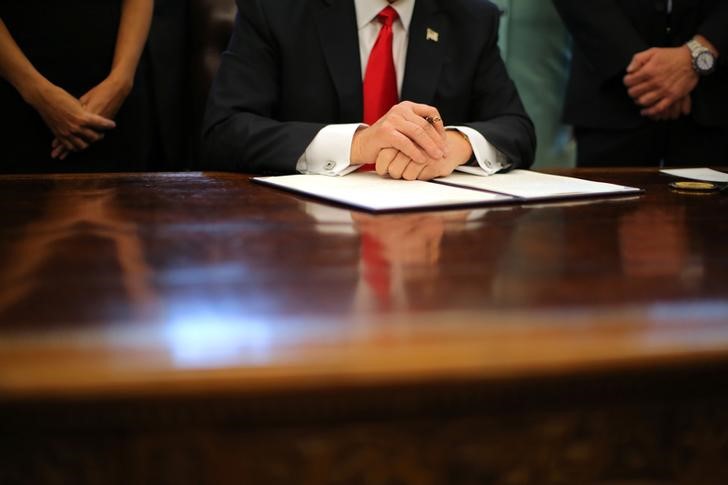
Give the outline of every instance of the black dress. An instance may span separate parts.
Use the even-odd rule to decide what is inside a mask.
[[[112,63],[121,14],[122,0],[0,0],[0,17],[23,52],[42,75],[77,98],[84,94],[108,76]],[[150,126],[143,61],[139,63],[134,88],[115,118],[117,127],[106,134],[105,139],[93,144],[86,150],[70,154],[64,161],[50,159],[53,135],[38,113],[26,103],[12,85],[0,78],[0,172],[9,173],[26,172],[133,171],[149,169]]]

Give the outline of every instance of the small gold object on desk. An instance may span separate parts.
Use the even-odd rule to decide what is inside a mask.
[[[669,184],[671,188],[681,192],[701,193],[712,192],[719,190],[719,186],[713,183],[708,182],[688,181],[674,181]]]

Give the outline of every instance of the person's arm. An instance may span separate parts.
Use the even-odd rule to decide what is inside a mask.
[[[266,173],[295,173],[298,161],[316,135],[327,124],[318,122],[280,121],[273,118],[279,100],[280,82],[280,54],[262,11],[261,2],[250,0],[237,0],[238,12],[233,33],[227,49],[222,55],[219,70],[212,84],[204,118],[202,139],[204,167],[210,169]]]
[[[150,30],[154,5],[154,0],[123,0],[122,13],[116,44],[112,68],[109,78],[114,80],[128,91],[133,87],[135,73]]]
[[[84,108],[81,103],[64,90],[48,81],[42,74],[38,72],[16,43],[4,22],[0,18],[0,75],[12,85],[26,102],[39,112],[43,120],[65,149],[71,151],[85,149],[90,142],[96,141],[102,137],[104,131],[115,127],[114,121],[92,113]]]
[[[109,74],[103,81],[81,97],[80,102],[91,112],[108,118],[113,119],[126,99],[133,86],[136,71],[150,28],[153,11],[153,0],[124,0],[111,70]],[[65,148],[54,140],[52,156],[64,157]]]
[[[424,159],[423,150],[429,150],[432,156],[441,155],[446,143],[420,115],[436,115],[436,110],[411,103],[400,103],[374,125],[357,130],[357,125],[331,125],[323,117],[322,122],[280,121],[276,113],[281,97],[282,59],[288,54],[269,24],[277,19],[268,16],[284,14],[280,8],[269,7],[261,0],[238,0],[238,13],[234,32],[227,50],[223,54],[220,68],[213,84],[206,111],[203,133],[203,148],[206,167],[260,173],[325,173],[331,175],[344,173],[354,165],[374,162],[379,149],[388,146],[397,146],[415,158]],[[353,137],[369,140],[364,143],[354,143]]]
[[[477,43],[477,54],[467,59],[468,67],[474,67],[471,95],[467,100],[470,109],[465,122],[452,123],[450,119],[436,123],[438,127],[443,127],[442,123],[448,124],[446,133],[447,151],[444,157],[429,160],[423,165],[396,150],[386,149],[380,151],[376,163],[377,172],[381,175],[386,174],[393,178],[418,179],[428,180],[437,177],[446,176],[474,159],[483,174],[490,174],[506,168],[528,168],[533,162],[535,150],[535,138],[534,127],[523,107],[514,84],[508,75],[497,45],[499,18],[499,12],[492,6],[484,6],[485,11],[467,11],[468,20],[462,19],[461,28],[486,33]]]

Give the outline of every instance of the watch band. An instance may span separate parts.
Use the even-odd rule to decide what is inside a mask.
[[[716,66],[716,59],[712,52],[704,45],[696,39],[693,38],[685,44],[689,49],[691,54],[693,71],[702,76],[708,75],[714,71]]]
[[[697,54],[696,53],[701,51],[708,50],[706,46],[705,46],[696,39],[690,39],[686,44],[686,45],[690,50],[693,57]]]

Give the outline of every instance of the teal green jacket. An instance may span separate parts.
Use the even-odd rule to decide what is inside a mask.
[[[570,37],[552,3],[547,0],[493,0],[503,11],[500,28],[499,45],[508,70],[515,83],[527,111],[535,124],[538,142],[534,168],[557,167],[573,167],[575,158],[575,148],[570,128],[562,124],[561,118],[570,64]]]

